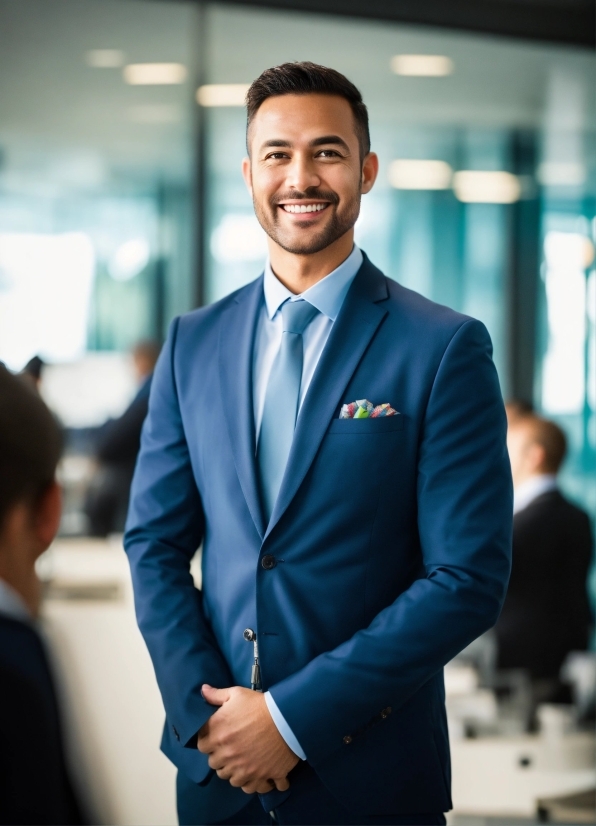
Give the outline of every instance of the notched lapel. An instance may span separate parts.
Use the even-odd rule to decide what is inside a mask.
[[[299,413],[293,442],[280,490],[265,537],[269,535],[296,494],[314,459],[333,415],[351,378],[387,312],[381,302],[389,296],[385,277],[366,257],[349,290],[339,315],[334,324]]]
[[[255,459],[255,433],[252,392],[253,352],[254,336],[263,294],[262,276],[246,288],[222,316],[219,340],[219,367],[221,395],[239,481],[254,523],[261,538],[265,529],[257,479]]]

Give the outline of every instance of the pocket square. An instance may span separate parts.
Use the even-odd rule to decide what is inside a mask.
[[[363,399],[343,405],[341,409],[339,418],[342,419],[356,418],[354,419],[367,418],[373,418],[397,415],[397,411],[391,407],[389,403],[385,403],[375,406],[367,399]]]

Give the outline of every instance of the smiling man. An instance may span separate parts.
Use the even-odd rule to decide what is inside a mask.
[[[242,169],[259,220],[269,239],[269,261],[259,279],[221,301],[174,320],[156,370],[134,483],[125,544],[131,564],[139,624],[151,653],[167,716],[161,748],[178,767],[178,812],[182,824],[441,824],[450,805],[450,774],[442,666],[497,620],[510,570],[512,491],[505,441],[505,417],[487,332],[481,323],[435,304],[387,279],[353,243],[361,196],[374,185],[379,163],[370,146],[367,110],[356,87],[337,71],[309,63],[292,63],[265,71],[248,90],[247,158]],[[188,566],[201,542],[203,586],[196,591]]]

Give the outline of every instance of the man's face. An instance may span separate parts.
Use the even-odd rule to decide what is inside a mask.
[[[275,96],[266,100],[256,113],[249,131],[250,159],[246,159],[243,166],[244,177],[252,196],[256,214],[261,226],[274,242],[288,252],[299,255],[315,254],[329,246],[353,227],[359,214],[361,195],[372,188],[378,167],[377,156],[370,152],[362,163],[353,114],[349,103],[342,97],[316,94]]]

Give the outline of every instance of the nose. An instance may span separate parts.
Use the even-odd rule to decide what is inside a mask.
[[[286,182],[287,187],[301,192],[305,192],[308,188],[320,186],[321,180],[312,158],[296,152],[288,169],[288,176]]]

